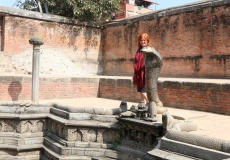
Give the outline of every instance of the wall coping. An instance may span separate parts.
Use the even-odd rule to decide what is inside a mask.
[[[18,17],[28,18],[37,20],[41,20],[53,22],[57,22],[67,24],[73,24],[75,25],[89,27],[100,28],[100,26],[92,22],[81,22],[76,19],[75,19],[68,17],[61,16],[50,14],[42,13],[33,11],[25,10],[14,8],[7,7],[3,6],[0,6],[0,15],[6,15]]]
[[[178,14],[192,11],[210,7],[214,7],[223,5],[230,4],[230,0],[201,0],[203,1],[199,1],[192,3],[190,3],[183,5],[168,8],[150,12],[135,16],[123,19],[117,20],[115,20],[104,25],[106,27],[110,26],[114,26],[126,24],[128,23],[141,21],[145,20],[156,19],[165,16]]]
[[[218,84],[222,85],[223,84],[230,85],[230,79],[211,79],[193,78],[173,78],[159,77],[158,80],[158,82],[169,82],[190,83],[203,83]],[[68,76],[50,75],[42,75],[41,74],[40,79],[93,79],[97,80],[104,79],[113,79],[120,80],[118,79],[132,80],[132,77],[130,76],[83,76],[85,77],[79,76],[74,76],[76,77]],[[4,74],[0,76],[0,79],[5,79],[8,78],[6,77],[19,79],[24,78],[32,78],[32,76],[30,75],[23,75],[5,74],[4,76]]]

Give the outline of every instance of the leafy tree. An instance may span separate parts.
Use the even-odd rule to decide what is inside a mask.
[[[18,7],[22,9],[39,11],[43,14],[43,10],[52,14],[63,16],[76,18],[81,21],[93,21],[98,23],[102,23],[108,20],[111,20],[113,16],[113,13],[116,13],[120,8],[120,1],[122,0],[18,0],[17,5]]]

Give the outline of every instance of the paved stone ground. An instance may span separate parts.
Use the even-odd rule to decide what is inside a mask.
[[[223,115],[206,112],[197,111],[191,110],[179,109],[168,107],[167,107],[170,114],[178,116],[183,117],[187,120],[190,120],[198,124],[198,129],[199,130],[195,131],[190,132],[196,134],[200,135],[205,136],[222,139],[229,141],[230,141],[230,116]],[[75,107],[89,107],[104,108],[111,109],[115,108],[119,108],[121,101],[117,100],[106,99],[100,98],[78,98],[74,99],[61,99],[43,100],[40,101],[44,102],[51,102],[56,103],[63,104]],[[129,109],[133,104],[137,104],[138,103],[131,102],[127,102]]]

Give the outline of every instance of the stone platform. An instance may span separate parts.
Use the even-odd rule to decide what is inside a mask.
[[[138,158],[141,160],[150,160],[170,156],[172,151],[185,154],[181,156],[182,159],[192,152],[182,152],[172,147],[178,145],[183,151],[183,146],[188,147],[194,151],[200,149],[217,157],[227,158],[230,157],[230,151],[228,135],[229,131],[229,116],[225,116],[216,114],[187,110],[176,109],[167,107],[171,115],[178,118],[197,122],[198,130],[191,132],[192,136],[185,133],[179,133],[180,142],[174,139],[178,138],[178,133],[165,136],[162,138],[162,119],[161,115],[157,115],[158,121],[152,123],[130,118],[119,118],[121,111],[119,108],[121,101],[98,98],[81,98],[77,99],[63,99],[41,100],[37,103],[18,101],[0,101],[0,143],[1,150],[0,157],[11,160],[19,159],[38,160],[36,159],[52,160],[59,160],[71,159],[73,160],[94,158],[99,160],[108,159],[130,160]],[[127,102],[129,108],[137,103]],[[193,157],[198,157],[207,154],[199,154],[198,153]],[[214,139],[215,145],[208,146]],[[197,141],[191,141],[194,145],[187,141],[193,139]],[[188,139],[182,137],[193,137]],[[205,148],[206,145],[211,148]],[[215,122],[212,118],[216,118]],[[163,149],[166,152],[162,153]],[[222,140],[216,140],[217,138]]]
[[[198,130],[196,131],[192,131],[193,135],[194,134],[211,137],[215,138],[219,138],[230,141],[230,126],[229,124],[230,120],[230,116],[218,114],[208,112],[180,109],[168,107],[167,108],[170,114],[176,116],[181,117],[186,120],[190,120],[198,124]],[[121,102],[122,101],[100,98],[77,98],[75,99],[58,99],[46,100],[42,100],[42,102],[48,102],[52,103],[53,102],[72,106],[77,107],[91,107],[109,109],[114,109],[119,107]],[[129,108],[133,105],[137,105],[137,103],[133,102],[127,102]],[[159,121],[161,124],[161,115],[157,115]]]
[[[230,118],[230,116],[223,115],[205,112],[181,109],[177,109],[169,107],[167,107],[170,114],[179,119],[188,120],[197,123],[198,129],[197,131],[185,132],[172,133],[169,131],[165,136],[161,138],[162,132],[162,116],[158,114],[157,117],[158,121],[153,123],[145,122],[146,121],[141,122],[136,119],[130,118],[126,118],[118,119],[120,124],[121,130],[125,133],[121,136],[125,139],[123,139],[121,145],[137,151],[147,152],[150,157],[146,157],[143,159],[166,159],[177,160],[184,159],[190,160],[199,158],[202,159],[212,159],[219,160],[223,159],[230,158],[230,150],[229,146],[230,142],[230,135],[229,137],[230,126],[228,125]],[[49,102],[60,103],[66,104],[77,107],[84,105],[93,107],[98,108],[111,109],[116,110],[122,101],[106,99],[98,98],[84,98],[82,99],[61,99],[49,100]],[[128,110],[132,105],[137,105],[137,103],[131,102],[127,102],[128,106]],[[149,132],[151,136],[147,141],[145,142]],[[124,138],[128,132],[128,138]],[[157,144],[157,139],[161,141]],[[134,137],[139,137],[137,138],[131,139]],[[125,150],[128,148],[122,148]],[[151,129],[151,127],[156,129]]]

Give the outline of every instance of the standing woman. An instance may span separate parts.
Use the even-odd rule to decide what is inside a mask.
[[[146,105],[148,102],[147,93],[146,93],[145,76],[145,69],[144,54],[140,51],[143,47],[150,46],[150,39],[147,33],[143,33],[138,36],[138,50],[136,52],[134,62],[134,69],[133,84],[137,86],[137,92],[141,93],[140,94],[141,100],[142,103],[143,101]]]

